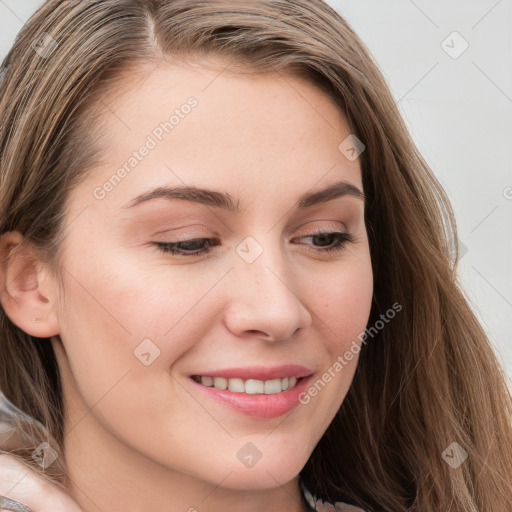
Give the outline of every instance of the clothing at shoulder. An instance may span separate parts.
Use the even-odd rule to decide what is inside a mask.
[[[302,492],[306,500],[309,505],[314,511],[321,512],[327,512],[331,511],[342,512],[366,512],[365,510],[359,507],[342,502],[335,502],[333,503],[327,502],[315,497],[306,487],[304,483],[299,476],[299,484]]]

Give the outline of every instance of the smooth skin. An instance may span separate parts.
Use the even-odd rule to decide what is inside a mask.
[[[307,81],[281,72],[260,76],[226,69],[227,62],[210,58],[204,61],[168,63],[136,70],[112,98],[104,98],[102,137],[104,162],[71,192],[66,213],[69,224],[63,255],[64,297],[56,279],[27,246],[21,258],[10,258],[3,279],[2,305],[13,322],[32,336],[52,338],[62,377],[66,410],[64,444],[70,491],[84,511],[154,510],[216,512],[303,511],[297,477],[340,406],[352,382],[358,359],[357,354],[310,402],[276,418],[256,418],[237,412],[201,393],[188,375],[236,366],[300,364],[312,369],[314,383],[348,350],[367,325],[374,287],[362,199],[348,194],[305,209],[296,208],[300,195],[320,191],[342,179],[363,191],[359,159],[349,160],[337,147],[351,132],[335,103]],[[122,208],[136,196],[157,186],[199,186],[228,194],[239,206],[239,213],[180,199],[157,198],[130,208]],[[170,114],[193,96],[199,103],[101,200],[94,195]],[[204,238],[215,240],[215,246],[199,242],[177,246],[190,254],[208,246],[210,253],[178,255],[163,252],[155,242],[181,242]],[[157,358],[146,366],[133,353],[145,338],[160,350]],[[245,261],[236,250],[250,236],[263,251],[252,263]],[[250,442],[262,453],[259,462],[248,468],[236,454]],[[337,251],[321,252],[339,242],[336,236],[323,238],[317,234],[347,231],[354,237]],[[21,234],[12,231],[2,237],[2,253],[21,241]]]

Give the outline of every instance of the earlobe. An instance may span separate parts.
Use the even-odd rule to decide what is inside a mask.
[[[35,337],[46,338],[56,335],[60,332],[57,315],[55,310],[56,298],[53,294],[52,279],[43,266],[39,264],[34,249],[28,244],[19,247],[23,240],[23,235],[17,231],[5,232],[0,237],[0,279],[1,293],[0,298],[3,309],[12,322],[25,332]]]

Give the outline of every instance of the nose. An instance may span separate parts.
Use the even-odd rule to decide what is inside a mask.
[[[296,331],[311,324],[312,316],[295,290],[297,286],[297,280],[290,277],[291,273],[287,271],[280,257],[270,257],[269,251],[265,251],[253,262],[237,261],[230,277],[228,302],[224,317],[226,326],[235,336],[257,338],[269,341],[284,340],[288,339],[294,335]]]

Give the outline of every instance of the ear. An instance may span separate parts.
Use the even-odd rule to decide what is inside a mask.
[[[48,338],[60,332],[57,313],[55,307],[57,303],[56,288],[51,275],[37,259],[34,249],[28,243],[17,251],[13,251],[23,240],[23,235],[16,231],[5,232],[0,237],[0,301],[5,312],[12,322],[29,335],[42,338]]]

